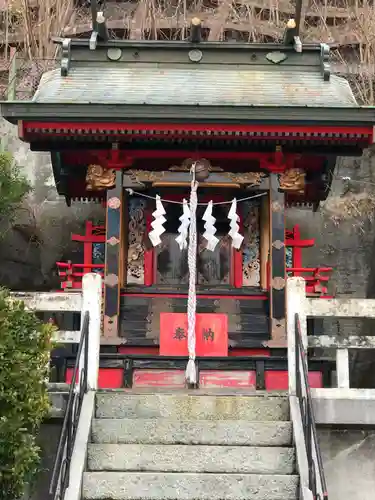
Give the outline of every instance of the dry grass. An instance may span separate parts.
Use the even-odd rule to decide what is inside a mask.
[[[352,228],[361,233],[365,233],[368,222],[373,223],[375,215],[375,197],[373,193],[365,189],[362,193],[347,193],[344,197],[340,198],[335,196],[329,197],[322,210],[327,214],[336,227],[339,227],[343,221],[350,221]]]
[[[187,38],[189,21],[197,14],[202,20],[204,29],[204,37],[210,40],[232,40],[257,42],[277,41],[281,40],[286,22],[294,13],[294,0],[196,0],[131,0],[126,2],[107,2],[105,11],[112,37],[139,39],[183,39]],[[310,0],[305,2],[302,18],[301,33],[303,41],[329,42],[333,48],[335,72],[346,75],[361,103],[375,105],[374,79],[375,69],[375,5],[373,0]],[[0,0],[0,43],[4,57],[3,67],[9,62],[10,47],[16,47],[22,58],[38,66],[34,73],[38,75],[45,62],[56,58],[56,46],[50,41],[53,35],[84,36],[91,32],[91,12],[83,0]]]

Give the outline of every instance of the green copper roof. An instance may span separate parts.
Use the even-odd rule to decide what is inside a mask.
[[[348,83],[345,79],[332,75],[328,81],[324,81],[321,72],[305,66],[293,66],[271,65],[267,67],[263,65],[222,65],[218,64],[206,65],[193,64],[143,63],[123,64],[109,61],[92,63],[85,61],[78,64],[72,64],[67,76],[62,76],[59,69],[45,73],[34,96],[33,101],[38,103],[117,104],[138,105],[227,106],[237,107],[250,106],[278,106],[339,107],[353,108],[358,106]]]

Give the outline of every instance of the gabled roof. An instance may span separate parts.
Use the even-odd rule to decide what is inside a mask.
[[[72,65],[67,76],[62,76],[59,69],[44,74],[32,101],[43,103],[100,103],[104,104],[202,106],[295,106],[318,107],[358,107],[347,80],[333,75],[325,82],[320,71],[311,71],[310,67],[262,65],[241,65],[225,67],[214,64],[195,64],[139,63],[125,64],[108,61],[95,64],[83,62]]]
[[[143,134],[145,124],[182,125],[200,124],[210,136],[213,124],[226,126],[278,126],[277,134],[266,131],[273,141],[290,136],[286,126],[298,127],[292,134],[311,140],[313,133],[309,127],[332,127],[317,132],[339,138],[349,139],[352,148],[353,137],[362,136],[366,144],[373,139],[374,109],[359,107],[346,80],[330,73],[329,48],[326,44],[307,44],[299,47],[286,44],[265,44],[217,42],[176,42],[115,40],[98,41],[93,45],[89,39],[56,39],[61,46],[61,68],[44,74],[31,101],[6,101],[1,103],[2,116],[12,123],[21,122],[23,139],[30,142],[49,141],[49,135],[61,135],[61,129],[73,134],[72,123],[84,123],[92,125],[88,136],[103,135],[105,127],[105,138],[118,133],[115,129],[107,130],[110,123],[117,124],[121,129],[120,135]],[[196,136],[192,130],[190,136]],[[134,130],[129,130],[130,123]]]

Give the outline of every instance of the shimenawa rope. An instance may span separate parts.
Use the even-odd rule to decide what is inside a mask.
[[[195,333],[196,319],[196,261],[197,239],[196,214],[198,202],[197,193],[198,183],[195,179],[195,164],[193,164],[191,171],[192,177],[190,199],[190,218],[189,235],[188,256],[189,284],[187,310],[188,324],[188,347],[189,359],[186,370],[185,377],[188,384],[193,385],[197,384],[197,373],[195,364],[196,352],[196,337]]]

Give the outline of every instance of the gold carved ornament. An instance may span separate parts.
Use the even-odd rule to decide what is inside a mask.
[[[236,172],[238,173],[230,172],[225,172],[225,175],[232,181],[241,184],[245,184],[249,187],[255,186],[259,186],[266,175],[262,172]]]
[[[114,169],[108,169],[97,164],[90,164],[87,169],[86,178],[86,189],[89,191],[99,191],[105,189],[114,187],[116,182],[115,178],[116,174]]]
[[[305,179],[306,173],[301,169],[295,168],[291,168],[282,173],[279,178],[280,185],[280,189],[287,191],[293,191],[298,193],[303,194],[305,190]]]
[[[129,199],[129,206],[128,215],[129,219],[128,226],[128,242],[127,265],[127,284],[144,284],[144,252],[146,248],[145,242],[149,239],[146,231],[145,212],[147,205],[146,201],[138,198]]]

